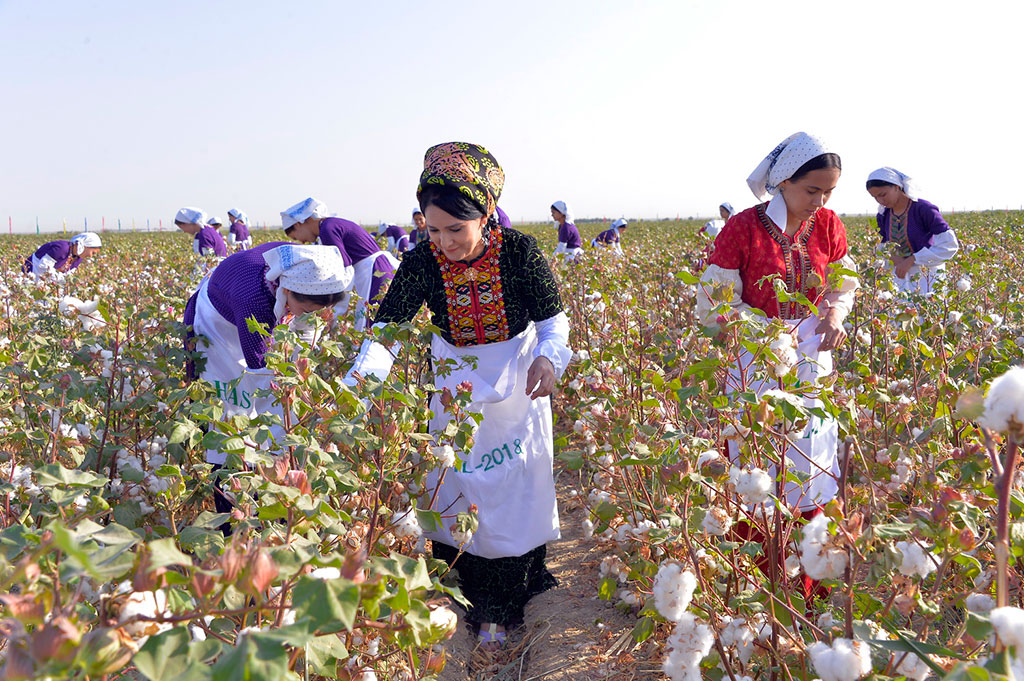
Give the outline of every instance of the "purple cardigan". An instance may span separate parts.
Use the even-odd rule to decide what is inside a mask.
[[[227,252],[226,245],[223,238],[217,229],[211,226],[203,226],[194,238],[197,244],[197,250],[200,255],[210,255],[211,253],[219,257],[223,257],[227,256]]]
[[[581,239],[577,228],[573,223],[564,222],[560,224],[558,231],[558,241],[566,244],[566,248],[573,249],[581,247]]]
[[[366,258],[381,253],[380,249],[375,239],[361,226],[351,221],[334,217],[324,218],[320,223],[319,241],[323,245],[332,245],[337,247],[343,257],[345,265],[352,265]]]
[[[51,258],[55,261],[54,268],[61,271],[65,264],[71,257],[71,245],[69,241],[63,240],[46,243],[38,248],[33,255],[40,259],[47,256]],[[32,255],[25,260],[23,267],[23,272],[28,273],[33,272]],[[76,257],[67,269],[69,271],[77,268],[81,262],[81,258]]]
[[[933,236],[951,230],[942,216],[937,206],[923,199],[917,199],[911,203],[907,218],[907,235],[912,249],[915,253],[931,245]],[[890,233],[891,209],[885,208],[877,217],[878,230],[883,242],[890,242]]]

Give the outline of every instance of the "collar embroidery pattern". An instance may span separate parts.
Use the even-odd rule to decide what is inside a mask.
[[[499,264],[502,241],[502,230],[494,230],[491,235],[491,241],[484,255],[471,265],[452,261],[443,255],[433,242],[429,244],[440,269],[445,289],[450,333],[456,346],[465,346],[506,341],[510,336],[504,303],[502,283]]]
[[[820,285],[816,280],[820,279],[814,271],[807,245],[815,227],[816,212],[808,219],[802,232],[797,235],[795,240],[778,227],[766,214],[766,204],[757,205],[757,215],[762,225],[774,241],[780,246],[785,267],[785,281],[788,292],[798,292],[811,299],[809,293]],[[796,301],[779,302],[780,317],[784,319],[796,319],[805,317],[810,311]]]

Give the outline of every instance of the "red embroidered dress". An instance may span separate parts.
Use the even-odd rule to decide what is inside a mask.
[[[465,346],[504,341],[510,337],[508,324],[505,313],[500,266],[500,255],[503,238],[502,231],[497,229],[483,256],[471,264],[452,261],[447,258],[434,243],[430,241],[430,247],[440,269],[444,284],[450,334],[456,346]]]
[[[738,271],[742,282],[742,302],[765,312],[768,317],[799,319],[808,316],[810,310],[795,302],[779,302],[770,280],[758,285],[764,277],[775,274],[781,276],[789,291],[803,293],[812,303],[819,305],[828,265],[847,255],[846,228],[833,211],[821,207],[790,237],[766,215],[768,203],[764,203],[745,210],[729,220],[716,239],[714,251],[708,263],[726,270]]]

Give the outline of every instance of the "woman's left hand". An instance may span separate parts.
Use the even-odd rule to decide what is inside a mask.
[[[841,345],[846,338],[847,334],[843,326],[839,316],[835,311],[829,311],[820,321],[814,332],[822,336],[819,346],[819,351],[829,351],[834,349]]]
[[[551,395],[554,390],[556,380],[554,367],[551,361],[547,357],[540,356],[535,358],[528,370],[527,376],[526,393],[533,399]]]
[[[894,273],[897,278],[905,278],[915,263],[915,255],[910,256],[902,259],[894,263]]]

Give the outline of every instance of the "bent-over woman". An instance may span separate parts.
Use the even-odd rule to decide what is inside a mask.
[[[37,280],[42,277],[46,277],[58,280],[62,279],[65,275],[78,267],[81,263],[90,259],[100,252],[102,242],[98,234],[91,232],[83,232],[73,236],[70,240],[61,240],[49,242],[41,246],[23,262],[22,272],[26,274],[33,274]]]
[[[182,231],[193,236],[193,252],[200,257],[211,257],[223,258],[227,256],[227,249],[223,238],[216,228],[206,223],[206,213],[198,208],[185,207],[180,209],[177,213],[174,220],[175,225]]]
[[[246,250],[252,247],[252,239],[248,227],[248,216],[237,208],[228,209],[228,214],[230,222],[228,240],[228,244],[233,251]]]
[[[399,257],[410,248],[410,238],[408,233],[402,228],[396,225],[391,224],[384,222],[380,222],[378,229],[378,235],[386,238],[388,250],[394,257]]]
[[[426,303],[441,334],[433,336],[431,351],[435,364],[454,359],[458,367],[449,375],[434,377],[438,391],[467,382],[472,385],[472,410],[484,415],[471,451],[460,452],[462,467],[446,469],[433,508],[449,518],[476,504],[480,526],[455,563],[463,592],[472,605],[467,615],[486,647],[499,647],[505,640],[505,629],[522,621],[526,601],[557,583],[545,566],[546,543],[560,536],[552,469],[553,446],[550,396],[569,359],[568,324],[554,277],[535,239],[502,224],[496,205],[504,184],[504,173],[493,155],[479,145],[451,142],[428,149],[417,193],[430,235],[429,247],[420,246],[407,253],[379,309],[376,323],[409,322]],[[385,377],[394,359],[382,345],[366,340],[349,376],[370,374]],[[433,541],[434,556],[452,564],[459,552],[459,544],[448,527],[426,535]],[[442,431],[449,419],[436,398],[430,432]],[[424,504],[441,477],[441,469],[429,473]],[[467,358],[477,358],[476,369],[464,368]]]
[[[621,235],[628,226],[628,222],[621,218],[614,221],[608,230],[604,230],[596,237],[591,242],[593,247],[598,248],[611,248],[618,256],[623,254],[621,246]]]

